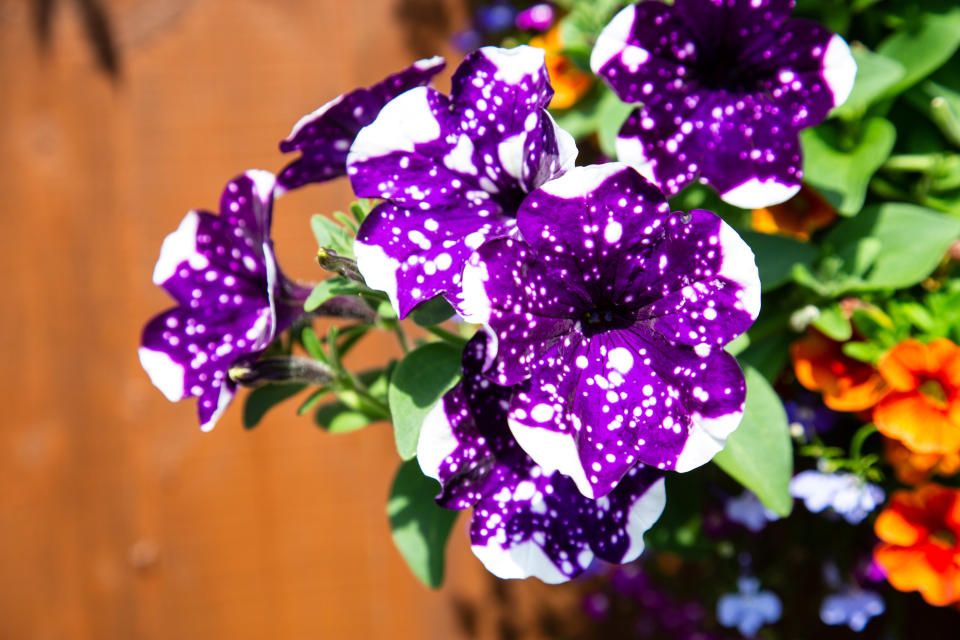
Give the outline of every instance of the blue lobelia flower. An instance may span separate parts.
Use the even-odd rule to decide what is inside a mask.
[[[740,496],[729,498],[724,505],[724,513],[728,519],[743,526],[753,533],[761,531],[768,522],[779,520],[779,515],[766,507],[753,492],[746,490]]]
[[[429,87],[413,88],[387,104],[374,122],[359,133],[348,155],[348,173],[357,196],[385,199],[364,221],[359,230],[354,248],[359,269],[370,286],[386,292],[401,318],[418,304],[441,294],[454,295],[458,290],[464,259],[486,239],[511,234],[517,209],[526,194],[572,166],[578,151],[571,136],[557,127],[545,109],[553,94],[541,49],[523,46],[512,49],[486,47],[469,54],[454,74],[450,98]]]
[[[228,375],[228,369],[239,360],[259,353],[303,312],[302,306],[311,289],[293,283],[281,274],[274,257],[270,233],[275,177],[267,171],[248,171],[227,184],[221,199],[220,215],[202,211],[190,211],[177,229],[165,239],[152,277],[155,284],[164,288],[179,305],[153,318],[143,330],[139,359],[152,381],[172,402],[192,396],[199,397],[198,410],[201,429],[211,430],[235,394],[236,384]]]
[[[790,482],[790,492],[792,496],[803,500],[806,507],[811,512],[818,513],[829,507],[851,524],[858,524],[870,514],[885,499],[884,491],[878,486],[861,480],[857,475],[850,473],[825,473],[814,470],[808,470],[797,474]]]
[[[640,104],[622,127],[616,144],[618,159],[632,165],[671,196],[696,179],[715,188],[724,200],[738,207],[757,208],[785,201],[801,188],[802,162],[798,131],[820,123],[831,109],[845,101],[852,88],[857,66],[844,39],[810,20],[790,19],[794,0],[677,0],[671,5],[651,0],[625,7],[599,35],[590,64],[624,102]]]
[[[472,256],[464,271],[459,310],[467,320],[487,325],[496,345],[488,376],[504,386],[532,382],[511,397],[509,426],[522,447],[539,465],[568,474],[586,497],[606,496],[636,463],[685,472],[709,461],[740,422],[745,394],[744,377],[736,361],[722,347],[749,327],[759,312],[760,285],[752,251],[734,231],[712,212],[671,213],[662,193],[631,168],[618,162],[574,169],[527,195],[516,216],[519,237],[488,241]]]
[[[348,150],[361,129],[372,122],[386,103],[409,89],[428,84],[445,66],[445,61],[439,57],[422,60],[368,88],[363,88],[341,95],[301,118],[294,126],[287,138],[280,142],[280,150],[285,153],[301,150],[301,156],[282,170],[278,177],[278,194],[310,183],[323,182],[345,175]]]
[[[463,378],[427,415],[420,434],[417,456],[423,472],[441,482],[442,490],[437,502],[450,509],[473,509],[470,533],[473,551],[489,571],[501,578],[524,578],[532,575],[547,583],[560,583],[585,571],[595,557],[614,563],[627,563],[638,557],[644,548],[643,534],[659,517],[665,505],[663,472],[641,465],[631,468],[615,490],[605,497],[595,500],[582,496],[573,482],[557,471],[540,467],[518,446],[507,425],[507,412],[511,397],[520,389],[494,384],[482,374],[488,359],[489,336],[480,331],[464,349]]]
[[[741,577],[738,581],[738,592],[725,594],[719,598],[717,605],[717,619],[720,624],[727,627],[736,627],[744,637],[753,637],[762,626],[775,623],[780,619],[782,612],[782,604],[780,599],[773,591],[759,591],[759,581],[752,577]]]
[[[852,587],[837,593],[829,595],[823,600],[820,610],[820,617],[823,623],[829,625],[847,625],[852,631],[859,632],[863,630],[871,618],[882,614],[885,610],[885,603],[881,595],[873,591]]]

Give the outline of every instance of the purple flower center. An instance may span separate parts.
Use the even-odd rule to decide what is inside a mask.
[[[633,314],[621,307],[601,304],[588,310],[582,315],[580,320],[583,335],[588,338],[613,330],[629,328],[637,322]]]
[[[694,77],[702,87],[712,90],[725,90],[732,93],[754,93],[762,88],[759,77],[755,70],[739,62],[740,51],[729,47],[723,46],[714,48],[704,47],[694,67]]]

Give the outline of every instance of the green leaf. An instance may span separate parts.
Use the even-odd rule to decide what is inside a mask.
[[[904,28],[888,37],[877,48],[877,52],[885,57],[898,61],[906,70],[902,78],[885,92],[885,96],[892,97],[920,81],[945,63],[960,46],[960,9],[955,8],[943,14],[931,13],[923,13],[918,21],[909,23]]]
[[[843,215],[850,216],[856,214],[863,206],[870,179],[891,153],[896,139],[896,130],[893,124],[885,119],[877,117],[864,120],[860,138],[853,141],[843,139],[837,130],[829,122],[800,132],[804,156],[804,179],[815,187]]]
[[[267,412],[276,405],[292,397],[308,386],[302,383],[278,383],[276,384],[268,384],[254,389],[248,394],[244,405],[243,424],[246,429],[251,429],[257,426]]]
[[[387,514],[391,528],[391,534],[395,545],[414,574],[426,585],[437,589],[443,582],[445,546],[451,530],[459,512],[442,508],[437,505],[434,498],[441,491],[438,483],[422,474],[416,459],[412,459],[400,465],[394,480],[387,505]]]
[[[420,304],[411,312],[410,316],[417,325],[427,327],[439,324],[451,318],[455,312],[451,305],[442,297],[439,296]]]
[[[844,103],[833,110],[830,115],[849,120],[855,120],[861,118],[870,106],[884,97],[891,88],[897,84],[906,74],[904,66],[895,60],[873,52],[861,44],[855,42],[850,48],[857,63],[856,80],[850,95]]]
[[[461,350],[447,343],[436,342],[422,346],[409,353],[397,366],[390,379],[388,397],[397,448],[402,459],[409,460],[415,456],[420,429],[426,415],[448,390],[455,385],[461,374]]]
[[[789,483],[792,476],[792,449],[786,414],[779,397],[762,375],[751,367],[745,367],[747,393],[743,419],[739,427],[728,439],[725,448],[713,459],[717,465],[741,484],[755,493],[767,507],[784,517],[792,510],[793,500],[789,492]]]
[[[323,281],[317,284],[311,292],[304,304],[304,310],[308,312],[315,310],[325,302],[335,297],[343,295],[358,295],[367,289],[358,283],[339,276],[336,276]]]
[[[316,214],[311,217],[310,225],[319,247],[335,250],[339,255],[350,258],[354,257],[353,250],[353,238],[343,227],[323,215]]]
[[[881,244],[876,259],[864,277],[862,283],[852,286],[853,290],[903,289],[918,283],[928,276],[938,265],[948,248],[960,235],[960,219],[918,206],[902,203],[889,203],[866,208],[856,217],[842,222],[834,227],[825,239],[825,243],[838,248],[838,252],[842,253],[844,248],[858,242],[867,237],[875,238]]]
[[[597,109],[597,138],[601,151],[607,156],[614,159],[617,155],[615,145],[616,138],[625,121],[636,106],[621,101],[612,90],[608,90],[604,84],[604,92]]]
[[[740,234],[754,252],[760,276],[761,288],[764,292],[775,289],[791,280],[794,266],[800,264],[810,267],[818,256],[818,250],[813,246],[788,237],[761,233],[753,231],[741,231]]]
[[[346,433],[363,428],[372,422],[371,418],[363,412],[352,409],[342,402],[333,402],[320,406],[314,415],[314,419],[319,426],[332,433]]]
[[[839,305],[835,304],[821,309],[820,314],[812,324],[816,328],[822,333],[834,340],[840,342],[845,342],[852,337],[852,326],[850,321]]]

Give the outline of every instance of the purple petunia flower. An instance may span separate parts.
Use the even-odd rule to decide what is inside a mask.
[[[554,6],[549,3],[538,3],[518,13],[515,20],[516,27],[520,30],[524,30],[547,31],[553,23],[556,12]]]
[[[534,576],[547,583],[561,583],[585,571],[595,556],[612,563],[626,563],[638,557],[643,549],[643,534],[659,517],[665,505],[663,472],[639,464],[630,470],[613,493],[597,500],[584,498],[570,479],[553,469],[540,467],[518,446],[507,425],[507,407],[516,389],[493,384],[482,372],[488,357],[488,336],[480,331],[464,349],[462,381],[444,396],[425,419],[418,444],[417,458],[425,475],[438,479],[443,487],[437,503],[451,509],[474,508],[470,531],[473,551],[490,572],[504,579]]]
[[[465,258],[486,239],[511,234],[517,209],[526,194],[573,166],[577,149],[571,136],[557,127],[545,109],[553,94],[541,49],[523,46],[508,50],[488,46],[468,55],[454,74],[450,98],[429,87],[414,88],[387,104],[373,123],[361,131],[349,152],[348,173],[357,196],[385,199],[364,221],[354,246],[359,268],[369,286],[386,292],[401,318],[417,305],[439,294],[454,295],[459,289],[460,275]]]
[[[768,523],[779,519],[779,515],[766,507],[762,503],[752,491],[745,490],[740,496],[729,498],[724,505],[724,513],[728,519],[743,526],[753,533],[761,531]]]
[[[796,475],[790,482],[790,492],[793,497],[802,499],[807,509],[812,512],[818,513],[829,507],[846,520],[849,524],[856,525],[868,516],[885,498],[884,492],[881,487],[861,480],[857,475],[850,473],[825,473],[814,470],[807,470]]]
[[[820,610],[820,618],[823,623],[829,625],[847,625],[852,631],[859,632],[863,630],[871,618],[883,614],[885,610],[885,603],[881,595],[873,591],[852,587],[837,593],[829,595],[823,600]]]
[[[601,33],[591,57],[591,66],[624,102],[640,104],[621,129],[616,145],[619,159],[630,164],[672,196],[696,178],[716,189],[727,203],[744,208],[756,208],[783,202],[800,190],[802,162],[798,131],[820,123],[831,109],[845,101],[853,85],[857,66],[844,39],[812,21],[790,18],[794,0],[676,0],[672,6],[651,0],[624,8]]]
[[[727,627],[736,627],[743,636],[753,637],[763,625],[776,623],[782,615],[782,604],[780,598],[771,591],[759,591],[760,582],[754,577],[741,577],[738,581],[738,593],[731,593],[721,596],[717,604],[717,619],[720,624]]]
[[[172,402],[196,395],[201,429],[210,431],[235,394],[236,384],[228,375],[228,370],[237,360],[261,352],[276,336],[303,313],[303,303],[311,290],[285,279],[275,261],[270,233],[275,177],[267,171],[248,171],[227,184],[222,196],[219,216],[205,211],[189,211],[177,230],[165,238],[153,275],[153,283],[163,287],[179,305],[155,317],[145,327],[139,352],[140,362],[154,383]]]
[[[373,122],[384,105],[398,95],[412,88],[425,85],[446,66],[442,57],[422,60],[368,88],[362,88],[339,96],[299,120],[286,139],[280,142],[280,152],[301,151],[301,157],[284,168],[278,177],[278,195],[309,183],[324,182],[346,174],[347,151],[361,129]]]
[[[521,238],[509,238],[488,242],[473,255],[465,269],[459,311],[468,320],[486,325],[497,341],[496,356],[488,374],[500,384],[513,385],[529,379],[532,383],[512,396],[509,424],[520,445],[538,464],[568,474],[587,497],[605,496],[636,462],[685,472],[709,461],[740,422],[745,394],[744,378],[737,361],[721,347],[748,328],[759,312],[760,284],[753,254],[737,233],[712,212],[671,213],[662,193],[626,164],[610,163],[574,169],[527,196],[516,216]]]

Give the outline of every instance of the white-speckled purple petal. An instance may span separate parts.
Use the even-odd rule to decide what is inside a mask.
[[[643,551],[643,534],[657,520],[666,502],[662,472],[643,466],[632,468],[611,495],[595,501],[582,496],[570,479],[554,471],[539,468],[514,441],[506,424],[506,408],[514,389],[493,384],[481,372],[487,359],[487,337],[480,333],[464,349],[464,378],[430,413],[422,427],[417,457],[425,474],[440,480],[443,490],[437,501],[445,507],[460,509],[475,507],[470,530],[473,550],[489,571],[502,578],[522,578],[534,576],[547,583],[563,582],[583,572],[596,556],[613,563],[630,562]]]
[[[788,19],[794,3],[784,0],[679,0],[671,6],[652,0],[624,8],[601,33],[592,55],[591,66],[625,102],[642,104],[627,120],[617,139],[617,154],[672,196],[696,179],[714,187],[725,201],[744,208],[762,207],[785,201],[799,190],[802,163],[798,130],[820,123],[832,108],[846,100],[857,68],[844,40],[812,21]]]
[[[508,50],[488,47],[469,54],[453,76],[451,97],[425,87],[410,90],[388,103],[374,122],[360,132],[348,154],[348,172],[357,195],[385,199],[393,208],[387,209],[397,224],[373,230],[369,227],[382,224],[380,217],[365,221],[357,238],[371,249],[358,252],[358,263],[363,274],[376,270],[385,258],[397,261],[397,239],[415,238],[403,258],[409,270],[422,297],[408,296],[406,282],[399,282],[392,298],[402,317],[417,303],[443,292],[453,301],[460,288],[450,279],[459,277],[464,257],[484,241],[509,234],[517,208],[527,192],[572,167],[577,151],[570,135],[558,128],[544,108],[552,96],[542,50],[524,46]],[[455,259],[449,274],[429,274],[419,266],[430,262],[430,251],[443,251]],[[436,231],[423,224],[439,225],[444,247],[415,241]]]
[[[198,410],[203,430],[211,429],[233,396],[235,386],[226,375],[229,367],[239,359],[258,353],[302,313],[302,303],[309,291],[286,280],[277,268],[269,235],[275,177],[267,172],[249,171],[229,183],[223,192],[220,215],[199,211],[190,211],[177,229],[164,240],[154,272],[154,282],[166,290],[180,305],[153,318],[144,329],[139,353],[141,362],[154,384],[173,402],[191,396],[199,397]]]
[[[520,236],[488,243],[472,255],[464,272],[464,290],[473,312],[466,317],[484,322],[495,339],[495,358],[486,375],[502,385],[530,381],[513,396],[508,423],[518,442],[539,465],[568,475],[586,497],[606,496],[637,461],[656,467],[686,471],[709,461],[740,422],[745,392],[742,371],[721,347],[747,329],[759,313],[759,279],[751,251],[732,229],[711,212],[671,213],[663,195],[630,167],[618,163],[576,168],[528,196],[517,214]]]
[[[373,121],[383,106],[398,95],[412,88],[425,85],[445,67],[445,61],[439,57],[422,60],[368,88],[363,88],[341,95],[301,118],[294,126],[287,138],[280,143],[280,150],[284,153],[301,150],[301,157],[285,167],[278,177],[278,191],[287,191],[309,183],[323,182],[346,174],[347,153],[358,132]]]

